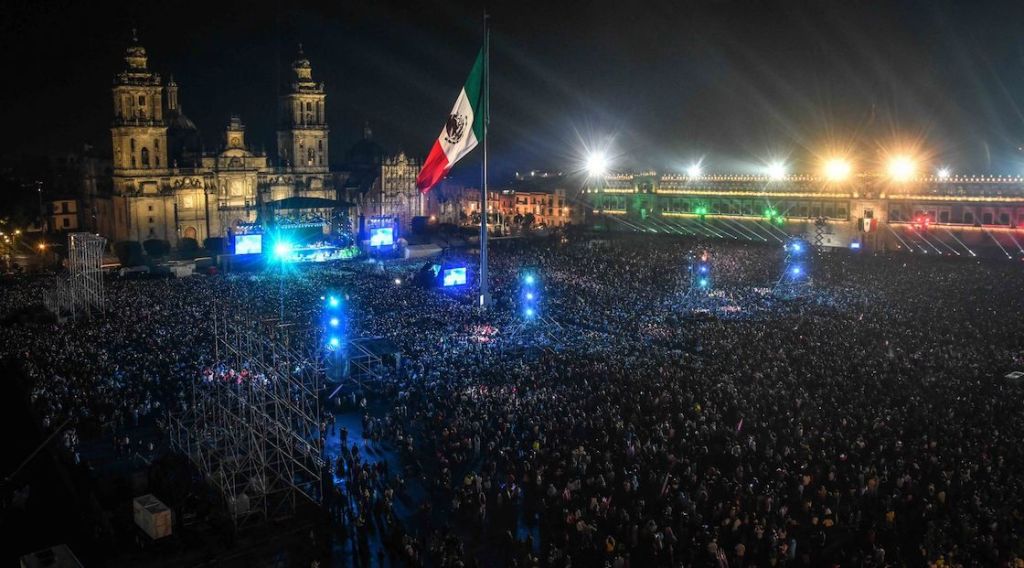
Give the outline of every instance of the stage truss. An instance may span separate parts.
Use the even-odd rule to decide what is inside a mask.
[[[555,320],[545,315],[540,315],[531,319],[519,318],[516,323],[509,327],[506,338],[510,341],[523,340],[557,343],[563,327]]]
[[[171,446],[188,457],[220,494],[236,528],[268,520],[287,518],[293,514],[300,499],[321,505],[323,498],[324,469],[323,438],[319,397],[324,371],[320,354],[318,332],[314,329],[296,329],[277,320],[266,320],[256,323],[242,321],[238,318],[224,318],[215,322],[217,364],[211,375],[202,374],[193,378],[190,405],[168,417]]]
[[[98,235],[87,233],[71,233],[68,237],[68,278],[57,280],[54,286],[43,296],[46,307],[60,319],[75,319],[103,314],[105,309],[105,296],[102,263],[106,240]]]

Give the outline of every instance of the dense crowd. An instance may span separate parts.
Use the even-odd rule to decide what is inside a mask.
[[[1024,418],[1020,388],[1002,376],[1024,366],[1024,328],[1021,266],[899,256],[824,254],[807,261],[813,284],[802,298],[779,302],[769,293],[782,263],[781,251],[763,245],[714,243],[710,249],[715,301],[687,299],[686,257],[694,243],[637,238],[600,243],[512,244],[496,248],[491,259],[497,308],[488,314],[475,310],[472,293],[425,290],[407,284],[417,265],[352,264],[304,268],[290,274],[265,273],[108,283],[109,314],[98,322],[5,326],[0,332],[2,350],[21,359],[32,386],[33,406],[49,428],[70,420],[69,442],[106,432],[119,433],[186,400],[189,382],[213,362],[212,319],[218,309],[277,314],[282,288],[286,314],[310,314],[326,289],[344,292],[353,333],[389,337],[401,347],[403,364],[376,387],[387,404],[384,414],[364,417],[364,435],[401,453],[401,475],[346,449],[336,465],[353,496],[337,515],[362,517],[374,507],[390,553],[412,564],[451,565],[499,562],[522,566],[760,566],[1013,565],[1024,553]],[[517,280],[525,266],[541,277],[545,323],[516,330]],[[427,486],[429,510],[399,522],[391,513],[397,476],[419,476]],[[38,284],[8,285],[0,307],[5,312],[37,300]],[[481,340],[482,325],[500,330]]]

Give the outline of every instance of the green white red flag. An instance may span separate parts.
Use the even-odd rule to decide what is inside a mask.
[[[466,82],[438,138],[435,142],[416,181],[417,187],[421,193],[426,193],[444,177],[456,162],[465,156],[482,141],[485,110],[483,81],[484,77],[484,50],[482,49],[477,57]]]

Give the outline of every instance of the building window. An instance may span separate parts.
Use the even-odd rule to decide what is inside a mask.
[[[947,223],[949,222],[950,214],[948,211],[940,211],[939,214],[939,222],[943,223]]]
[[[65,217],[62,219],[63,227],[66,228],[70,227],[70,219],[66,217]]]
[[[140,106],[144,106],[145,104],[145,96],[143,95],[139,95],[138,100],[139,107]]]
[[[153,207],[152,205],[148,205],[148,211],[152,212],[153,211]]]
[[[973,213],[969,211],[965,211],[963,214],[963,222],[966,224],[971,224],[974,222],[974,218]]]
[[[143,167],[148,167],[150,164],[149,156],[149,152],[148,148],[143,147],[141,151],[141,162]]]
[[[1010,217],[1008,213],[1000,213],[999,216],[999,224],[1004,225],[1009,225],[1010,223]]]
[[[982,224],[987,225],[991,225],[993,220],[993,216],[991,212],[985,212],[987,213],[983,213],[983,217]]]
[[[134,138],[133,138],[131,139],[130,140],[130,149],[132,153],[134,153],[136,146]]]
[[[148,222],[151,224],[155,223],[154,222],[154,217],[148,217]]]

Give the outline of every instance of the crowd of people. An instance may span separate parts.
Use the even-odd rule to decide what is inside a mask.
[[[36,411],[49,429],[68,423],[67,443],[106,433],[122,436],[141,421],[186,403],[191,380],[214,366],[212,319],[219,309],[276,315],[280,309],[315,321],[319,297],[329,290],[344,292],[350,333],[391,338],[402,350],[402,362],[366,393],[383,403],[377,415],[365,407],[364,432],[405,464],[400,475],[346,447],[334,464],[345,495],[333,504],[338,519],[377,518],[385,546],[396,562],[444,566],[500,563],[521,566],[759,566],[1016,565],[1024,555],[1024,413],[1021,388],[1003,376],[1024,367],[1021,267],[1008,263],[844,253],[813,255],[806,266],[812,283],[803,297],[781,301],[769,293],[782,265],[783,251],[765,245],[627,237],[606,242],[515,242],[494,248],[491,261],[496,309],[478,311],[472,291],[427,290],[407,284],[418,265],[361,263],[300,268],[291,273],[235,274],[153,281],[109,281],[106,318],[62,324],[4,326],[0,346],[22,362]],[[516,292],[524,266],[539,276],[544,324],[520,325]],[[688,293],[687,254],[708,248],[715,302],[696,302]],[[403,475],[423,480],[426,511],[400,520],[391,511]],[[38,283],[18,282],[6,286],[0,308],[5,313],[39,300]],[[498,332],[480,342],[481,325]]]

